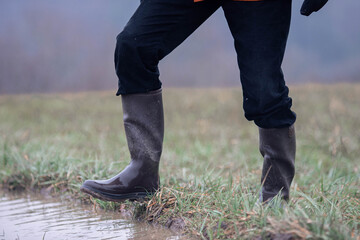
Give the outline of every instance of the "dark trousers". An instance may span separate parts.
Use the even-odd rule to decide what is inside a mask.
[[[233,36],[238,59],[243,95],[243,106],[246,118],[262,128],[278,128],[291,126],[296,121],[296,114],[291,111],[292,99],[288,96],[289,90],[285,83],[281,67],[289,30],[291,14],[291,0],[266,0],[258,2],[244,2],[225,0],[207,0],[195,4],[192,0],[142,0],[140,5],[123,30],[117,37],[117,43],[115,53],[115,67],[119,82],[118,95],[149,92],[160,88],[158,63],[162,59],[179,45],[221,6]]]

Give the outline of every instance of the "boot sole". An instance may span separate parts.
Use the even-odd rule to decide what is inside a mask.
[[[149,197],[155,193],[153,192],[137,192],[125,194],[113,194],[101,192],[94,189],[87,188],[82,186],[79,190],[94,197],[104,201],[121,202],[125,201],[126,200],[130,200],[132,201],[144,199],[144,198]]]

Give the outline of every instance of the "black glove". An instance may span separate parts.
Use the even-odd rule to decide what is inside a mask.
[[[300,11],[302,15],[309,16],[311,13],[316,12],[322,8],[328,1],[329,0],[304,0],[304,2],[301,8],[301,11]]]

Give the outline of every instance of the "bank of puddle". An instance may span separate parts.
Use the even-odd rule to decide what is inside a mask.
[[[166,239],[170,240],[177,239],[181,239],[181,237],[167,229],[160,227],[156,227],[149,224],[133,221],[130,217],[118,212],[104,211],[100,209],[95,209],[91,206],[73,202],[68,200],[64,201],[58,201],[53,198],[47,198],[31,194],[25,194],[17,195],[0,192],[0,240],[24,240],[49,239],[54,240],[59,239],[63,240],[68,239],[136,239],[142,240],[155,239]]]

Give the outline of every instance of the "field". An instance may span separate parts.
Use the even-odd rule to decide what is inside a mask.
[[[102,179],[115,175],[127,165],[129,158],[122,122],[121,99],[112,92],[92,92],[68,94],[6,95],[0,96],[0,180],[2,187],[8,190],[35,190],[73,199],[78,199],[112,211],[122,211],[128,208],[133,214],[134,218],[179,229],[185,234],[184,238],[211,239],[360,239],[360,84],[314,85],[290,86],[290,92],[298,118],[296,124],[297,144],[296,175],[291,188],[291,200],[288,207],[284,209],[261,207],[255,204],[260,186],[262,159],[258,149],[258,131],[256,126],[243,117],[242,104],[242,94],[240,89],[164,89],[165,125],[165,139],[160,171],[162,189],[150,200],[143,202],[127,202],[120,204],[107,203],[93,199],[79,192],[80,185],[86,179]]]

